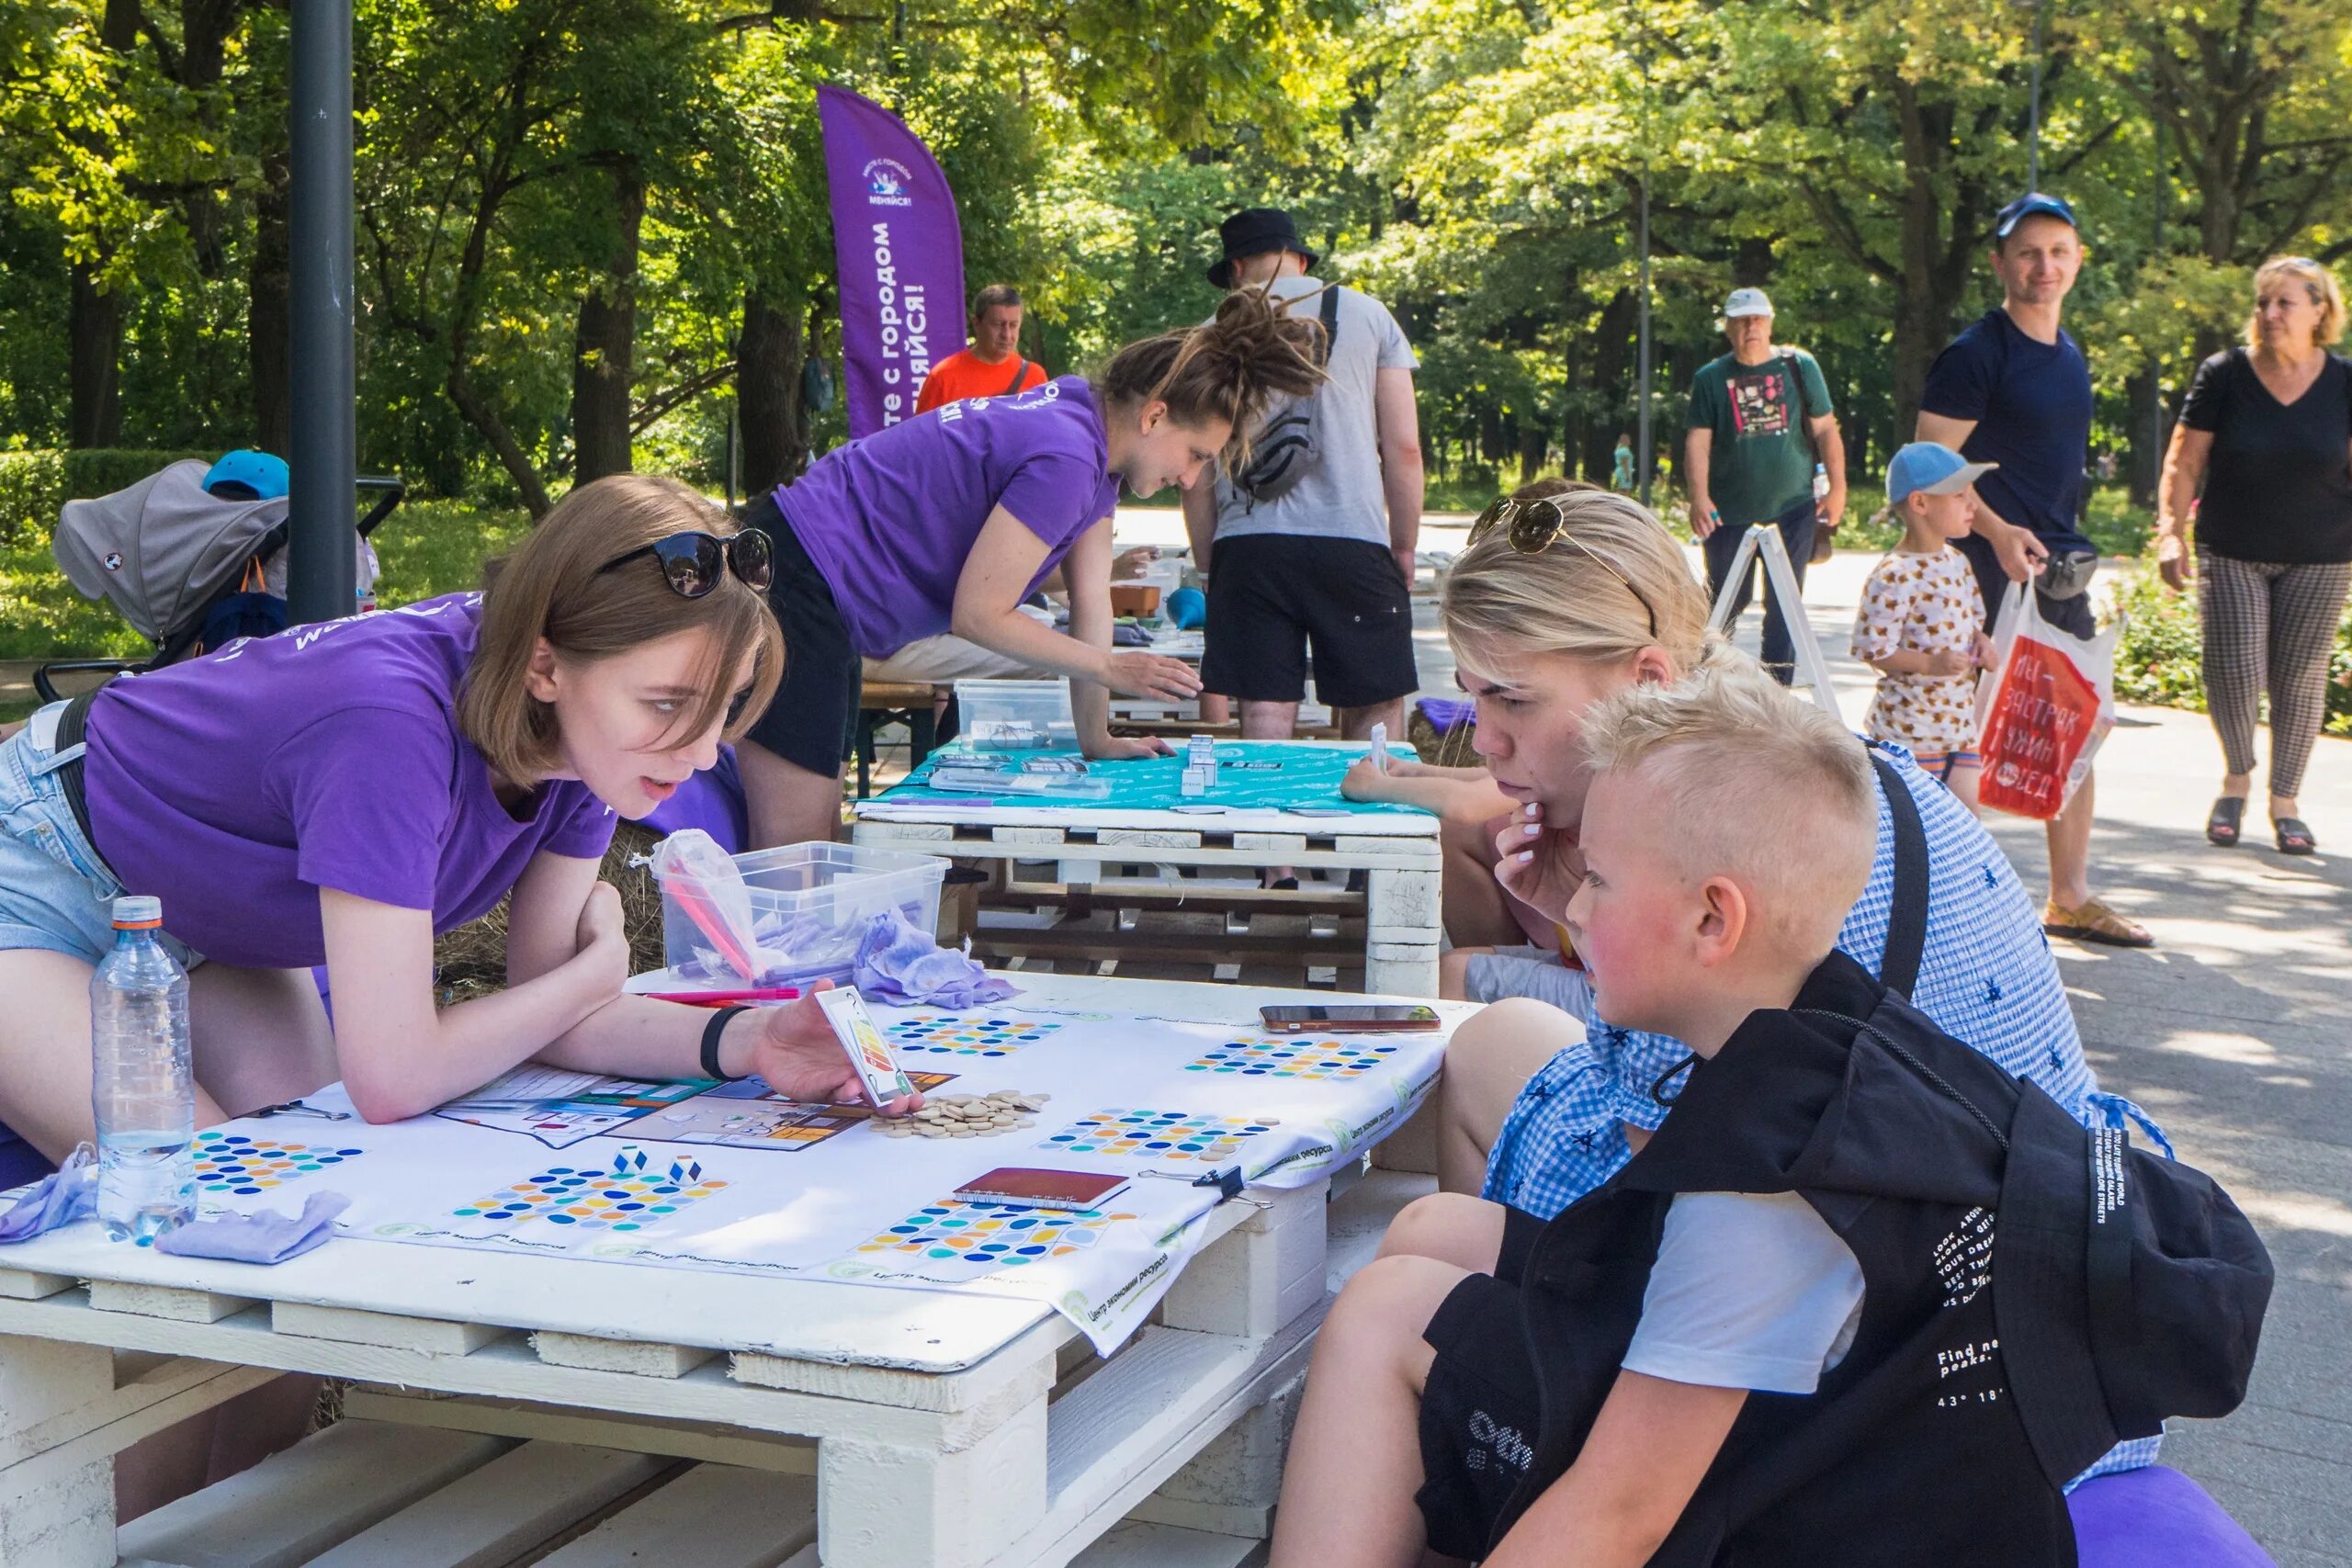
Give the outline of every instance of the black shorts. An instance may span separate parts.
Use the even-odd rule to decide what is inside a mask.
[[[1244,701],[1295,702],[1304,700],[1310,642],[1317,699],[1334,708],[1371,707],[1409,695],[1418,689],[1409,587],[1388,548],[1364,540],[1267,534],[1218,540],[1212,548],[1202,682],[1207,691]]]
[[[1976,577],[1985,616],[1985,628],[1989,634],[1996,624],[2002,601],[2011,585],[1989,540],[1972,533],[1956,541],[1958,547],[1969,560]],[[2045,623],[2086,640],[2097,634],[2096,615],[2088,592],[2060,600],[2037,592],[2037,608]]]
[[[808,772],[838,778],[854,739],[862,694],[863,664],[825,581],[786,520],[772,494],[748,506],[743,525],[767,531],[775,544],[775,568],[768,598],[783,631],[786,653],[786,671],[771,704],[745,738]]]
[[[1544,1223],[1533,1215],[1510,1209],[1496,1274],[1466,1277],[1442,1302],[1422,1335],[1436,1353],[1423,1390],[1418,1438],[1425,1481],[1416,1496],[1432,1551],[1474,1562],[1487,1555],[1496,1526],[1529,1473],[1540,1420],[1535,1369],[1528,1349],[1519,1284],[1531,1247]]]

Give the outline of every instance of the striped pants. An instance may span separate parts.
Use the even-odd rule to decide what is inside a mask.
[[[2284,564],[2252,562],[2199,552],[2198,557],[2203,676],[2211,716],[2223,746],[2228,773],[2245,776],[2254,773],[2258,705],[2267,685],[2272,734],[2269,794],[2294,797],[2324,718],[2329,656],[2352,581],[2352,563]]]

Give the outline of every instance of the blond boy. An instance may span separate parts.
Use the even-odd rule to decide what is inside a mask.
[[[1458,1194],[1422,1199],[1399,1216],[1378,1258],[1351,1282],[1322,1329],[1291,1450],[1273,1547],[1274,1568],[1414,1568],[1432,1556],[1495,1565],[1827,1562],[1825,1520],[1835,1520],[1849,1561],[2059,1562],[2071,1546],[2062,1502],[1999,1408],[1999,1356],[1968,1349],[1993,1337],[1988,1301],[1953,1303],[1935,1270],[1970,1222],[1960,1205],[1927,1201],[1907,1151],[1865,1144],[1801,1183],[1792,1176],[1868,1124],[1844,1113],[1847,1057],[1881,1059],[1856,1036],[1904,1042],[1979,1085],[2005,1078],[1832,948],[1871,863],[1877,800],[1866,752],[1837,722],[1741,663],[1671,687],[1638,686],[1595,707],[1585,725],[1595,776],[1582,827],[1589,873],[1566,914],[1602,1017],[1686,1041],[1699,1058],[1669,1117],[1618,1177],[1550,1222]],[[1905,1486],[1933,1454],[1940,1492],[1909,1505],[1898,1550],[1872,1551],[1870,1487]],[[1942,1129],[1950,1108],[1937,1100],[1899,1107]],[[1860,1339],[1867,1271],[1874,1310]],[[1947,1414],[1939,1395],[1973,1402]]]

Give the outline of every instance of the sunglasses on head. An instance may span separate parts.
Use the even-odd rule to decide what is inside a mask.
[[[1567,530],[1567,514],[1555,499],[1545,498],[1523,502],[1505,496],[1490,503],[1472,525],[1466,543],[1474,546],[1498,527],[1515,553],[1531,556],[1543,554],[1557,540],[1575,547],[1621,583],[1644,609],[1651,638],[1657,637],[1655,612],[1648,600],[1618,568]]]
[[[608,571],[649,555],[656,558],[670,590],[685,599],[699,599],[715,591],[728,570],[753,590],[764,592],[772,581],[774,553],[770,536],[759,529],[745,529],[726,536],[697,531],[678,533],[618,557],[600,570]]]

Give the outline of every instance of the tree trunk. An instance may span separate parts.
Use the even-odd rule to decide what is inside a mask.
[[[1519,485],[1531,484],[1540,476],[1549,451],[1548,433],[1541,422],[1532,417],[1521,419],[1519,433]]]
[[[179,84],[199,94],[218,86],[224,72],[227,41],[236,27],[243,0],[182,0]],[[209,187],[191,190],[182,208],[199,273],[207,278],[219,277],[226,263],[228,229],[220,192]],[[199,122],[208,140],[220,137],[217,107],[205,99]]]
[[[107,243],[101,238],[99,257],[73,265],[69,312],[69,446],[78,448],[111,446],[119,444],[122,423],[119,370],[126,302],[121,293],[101,288],[98,279],[107,260]],[[140,7],[136,0],[107,0],[100,28],[100,47],[119,56],[129,52],[137,44]],[[110,151],[92,139],[84,140],[89,152],[103,157]]]
[[[471,380],[459,361],[449,369],[445,389],[460,413],[492,446],[500,462],[515,483],[525,503],[534,519],[544,517],[554,502],[528,454],[525,452],[495,408]]]
[[[1733,281],[1735,287],[1764,288],[1770,283],[1772,257],[1772,240],[1766,236],[1745,236],[1738,241],[1733,262]]]
[[[69,446],[76,448],[105,447],[119,445],[122,423],[119,367],[123,336],[123,299],[117,293],[100,290],[88,265],[77,263],[72,269],[69,344],[70,363]]]
[[[2130,455],[2128,479],[2131,502],[2137,507],[2153,508],[2156,503],[2164,451],[2170,435],[2172,420],[2167,416],[2159,423],[2160,388],[2154,367],[2151,366],[2127,381]]]
[[[637,273],[646,191],[642,172],[632,158],[612,170],[613,247],[605,271],[591,282],[581,300],[576,326],[571,408],[575,484],[585,484],[607,475],[628,472],[632,467],[631,421]]]
[[[1593,391],[1601,413],[1589,424],[1582,451],[1584,477],[1595,482],[1608,482],[1613,472],[1617,435],[1634,434],[1638,393],[1630,381],[1637,352],[1638,299],[1634,290],[1620,290],[1604,306],[1597,333]]]
[[[737,394],[743,492],[747,499],[762,495],[798,476],[807,464],[808,438],[799,388],[806,355],[800,310],[795,300],[763,293],[756,286],[745,294],[738,350]]]
[[[255,238],[249,273],[248,355],[253,403],[252,440],[263,450],[282,455],[291,449],[290,366],[291,355],[288,155],[282,148],[263,159],[262,180],[255,200]]]

